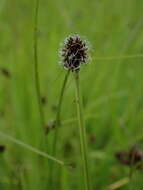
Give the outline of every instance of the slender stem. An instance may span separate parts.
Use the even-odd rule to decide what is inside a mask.
[[[79,73],[78,70],[75,74],[76,93],[76,98],[77,112],[77,116],[79,129],[80,141],[80,145],[82,161],[83,173],[84,176],[85,190],[89,190],[90,189],[89,176],[88,166],[87,151],[86,137],[86,133],[84,125],[82,110],[82,103],[80,95],[80,90],[79,77]]]
[[[30,145],[23,142],[19,140],[14,138],[14,137],[8,135],[0,131],[0,135],[1,137],[6,139],[7,140],[16,144],[26,149],[39,155],[49,159],[50,160],[56,162],[56,163],[61,165],[64,166],[65,166],[64,162],[60,160],[59,160],[56,158],[44,152],[41,152],[43,151],[36,149],[38,148],[33,147]]]
[[[64,91],[65,91],[66,83],[67,83],[70,71],[69,70],[65,76],[62,87],[60,96],[58,104],[58,110],[56,115],[55,128],[56,126],[55,132],[53,144],[53,150],[52,154],[55,155],[56,151],[57,145],[58,131],[60,130],[58,130],[61,123],[60,115],[61,113],[61,107],[63,99]]]
[[[58,110],[56,115],[55,126],[55,130],[53,142],[52,153],[52,155],[56,156],[54,155],[56,155],[57,147],[57,141],[58,137],[59,129],[61,122],[60,113],[61,115],[61,109],[64,93],[65,89],[68,79],[70,73],[70,69],[66,74],[64,79],[62,87],[60,96],[58,104]],[[49,176],[50,187],[52,188],[54,184],[54,163],[51,163],[50,166],[50,178]]]
[[[34,50],[34,61],[35,73],[34,71],[35,77],[35,82],[37,97],[38,102],[39,110],[41,120],[41,124],[43,128],[45,123],[44,120],[44,115],[41,103],[41,98],[40,87],[40,83],[38,69],[38,39],[37,35],[38,31],[38,21],[39,5],[39,0],[36,0],[35,14],[34,31],[34,48],[33,46]]]
[[[58,109],[56,117],[56,124],[57,126],[61,124],[60,117],[61,111],[61,107],[63,99],[63,97],[65,89],[68,79],[70,71],[70,69],[65,76],[62,87],[60,96],[58,104]]]

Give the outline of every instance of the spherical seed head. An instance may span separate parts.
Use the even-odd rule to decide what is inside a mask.
[[[78,35],[72,35],[74,36],[69,36],[64,42],[63,47],[60,52],[61,57],[62,59],[61,63],[64,67],[65,68],[72,71],[79,70],[82,63],[87,63],[89,57],[88,53],[89,49],[87,42],[87,41],[80,39],[82,38]]]

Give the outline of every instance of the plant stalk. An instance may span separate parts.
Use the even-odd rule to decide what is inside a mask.
[[[39,0],[36,0],[35,10],[34,23],[34,65],[35,73],[34,71],[35,77],[35,84],[37,97],[39,109],[40,118],[41,122],[41,126],[44,128],[45,121],[44,120],[44,114],[41,103],[41,99],[40,86],[40,82],[38,68],[38,36],[37,38],[38,30],[38,22],[39,6]]]
[[[63,99],[63,97],[65,89],[68,79],[70,72],[70,70],[68,70],[67,74],[65,76],[62,87],[60,96],[58,105],[58,109],[56,117],[56,124],[59,125],[61,124],[60,113],[61,115],[61,107]]]
[[[61,110],[62,104],[64,93],[69,76],[70,72],[70,71],[69,69],[65,76],[62,87],[60,95],[58,104],[58,108],[56,116],[55,125],[55,130],[54,137],[53,141],[52,154],[53,155],[55,156],[57,151],[57,141],[59,132],[59,128],[61,124]],[[50,171],[51,171],[49,179],[51,189],[52,187],[53,189],[54,183],[54,177],[55,179],[54,175],[55,171],[54,173],[55,168],[54,167],[54,163],[51,163],[50,166]]]
[[[70,71],[69,70],[65,76],[62,87],[60,96],[58,104],[58,110],[56,115],[55,128],[55,133],[53,147],[53,154],[54,156],[56,152],[57,142],[58,135],[59,127],[61,124],[61,120],[60,116],[61,112],[61,108],[63,99],[63,97],[65,89],[68,79]]]
[[[80,146],[81,154],[82,166],[84,178],[85,190],[90,190],[89,173],[88,166],[87,151],[86,136],[86,132],[84,124],[82,109],[82,102],[80,94],[80,90],[79,77],[79,71],[76,71],[75,74],[75,79],[76,93],[76,97],[77,113],[77,117],[79,130],[80,140]]]

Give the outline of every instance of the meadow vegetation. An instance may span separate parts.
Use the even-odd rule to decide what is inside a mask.
[[[37,15],[38,27],[35,31],[35,16],[36,0],[0,0],[0,190],[85,190],[82,168],[79,138],[78,120],[76,111],[75,84],[74,74],[71,72],[64,90],[60,115],[60,124],[58,130],[56,151],[53,152],[53,144],[56,130],[55,121],[57,114],[60,95],[62,86],[67,72],[63,67],[58,64],[60,60],[59,55],[60,44],[65,38],[71,34],[78,34],[88,39],[91,45],[90,52],[92,59],[89,64],[83,65],[80,70],[80,85],[83,107],[82,111],[86,130],[86,140],[88,147],[88,151],[87,155],[89,164],[89,170],[91,190],[113,190],[117,189],[126,190],[143,190],[143,152],[143,82],[143,4],[143,0],[74,0],[70,1],[62,0],[61,1],[55,0],[51,1],[39,0],[39,14]],[[40,106],[43,114],[42,119],[39,108],[39,100],[37,94],[35,71],[35,61],[37,58],[40,92]],[[35,59],[35,52],[37,56]]]

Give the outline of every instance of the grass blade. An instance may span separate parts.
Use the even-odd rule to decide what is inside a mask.
[[[33,152],[39,155],[49,159],[50,160],[56,162],[56,163],[61,165],[64,166],[64,162],[55,158],[52,156],[50,156],[50,155],[35,148],[30,145],[27,144],[17,139],[15,139],[15,138],[8,135],[2,132],[0,132],[0,136],[5,139],[18,145],[21,146],[26,149],[31,151],[32,152]]]

